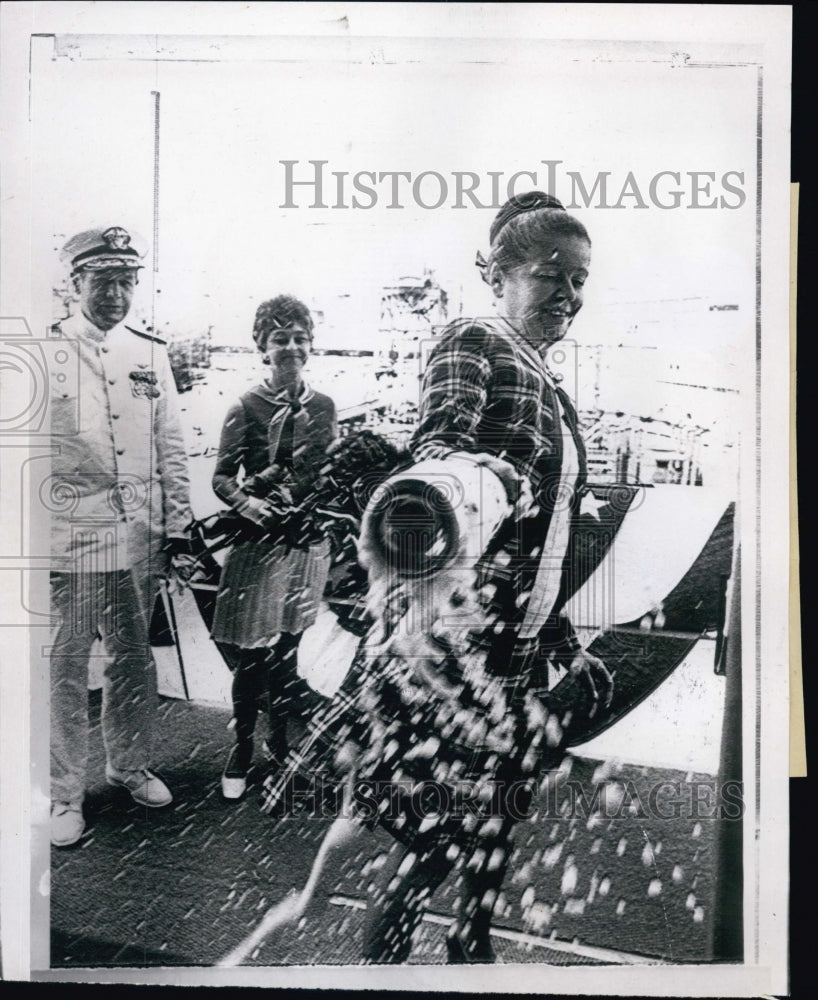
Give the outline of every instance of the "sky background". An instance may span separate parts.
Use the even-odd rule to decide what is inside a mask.
[[[588,208],[575,211],[589,229],[594,250],[583,310],[571,331],[580,344],[651,349],[604,355],[603,369],[614,366],[619,396],[632,402],[654,389],[656,377],[676,363],[681,380],[739,388],[754,339],[756,74],[754,67],[683,65],[671,46],[441,39],[240,39],[146,36],[78,36],[35,40],[32,68],[34,238],[56,274],[56,251],[64,238],[95,223],[124,225],[153,242],[154,94],[161,93],[157,272],[149,255],[133,310],[167,336],[184,336],[211,328],[214,344],[249,344],[253,314],[259,301],[288,290],[324,313],[315,346],[377,349],[381,288],[430,269],[449,295],[450,314],[492,314],[492,299],[473,264],[476,250],[486,250],[494,208],[453,208],[453,189],[440,209],[423,209],[404,193],[401,210],[390,209],[386,183],[374,209],[310,209],[311,189],[296,188],[296,208],[285,208],[285,160],[297,160],[298,177],[312,177],[311,159],[327,160],[325,202],[334,201],[332,171],[438,171],[453,185],[452,171],[471,171],[481,176],[478,198],[488,200],[489,171],[537,171],[539,188],[548,186],[544,159],[558,160],[555,194],[568,203],[572,189],[565,171],[579,171],[589,189],[599,171],[608,171],[610,189],[617,193],[631,171],[647,200],[650,179],[662,169],[682,173],[683,208]],[[747,199],[740,209],[690,209],[689,171],[742,172]],[[712,311],[713,304],[737,304],[739,311]]]

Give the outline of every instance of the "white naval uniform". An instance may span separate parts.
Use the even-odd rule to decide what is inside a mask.
[[[102,635],[112,660],[106,666],[103,679],[103,736],[110,765],[121,770],[149,766],[151,722],[156,709],[156,679],[148,639],[150,617],[160,579],[168,563],[162,547],[169,536],[183,536],[191,520],[187,466],[175,386],[164,342],[120,324],[105,334],[81,314],[62,321],[54,332],[75,343],[80,367],[77,387],[67,390],[54,373],[51,394],[52,466],[51,487],[52,505],[52,601],[55,635],[51,659],[52,686],[51,735],[52,800],[80,802],[84,792],[87,755],[87,661],[97,632]]]

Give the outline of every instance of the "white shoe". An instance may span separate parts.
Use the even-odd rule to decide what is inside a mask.
[[[245,766],[242,757],[246,760],[252,753],[252,743],[249,748],[236,745],[231,749],[224,771],[221,777],[221,790],[224,798],[233,801],[241,799],[247,789],[247,776],[249,765]]]
[[[108,765],[106,769],[106,778],[109,784],[126,788],[137,803],[150,808],[159,808],[169,805],[173,800],[172,794],[163,780],[147,768],[119,771]]]
[[[232,777],[228,777],[223,774],[221,778],[221,788],[222,794],[225,799],[234,801],[242,798],[246,791],[247,783],[246,778]]]
[[[51,804],[51,843],[57,847],[66,847],[75,844],[82,836],[85,826],[81,805],[75,803],[58,801]]]

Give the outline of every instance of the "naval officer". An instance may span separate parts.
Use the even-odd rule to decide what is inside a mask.
[[[190,560],[186,535],[191,519],[187,465],[175,386],[164,341],[126,325],[144,254],[144,241],[117,225],[87,230],[70,239],[61,252],[79,301],[74,314],[56,325],[54,333],[72,342],[77,355],[78,379],[70,388],[57,372],[52,374],[51,413],[53,453],[51,482],[52,534],[51,605],[55,631],[51,655],[51,840],[61,848],[77,842],[84,832],[83,803],[88,752],[88,663],[94,639],[103,639],[107,655],[102,686],[102,727],[108,783],[124,787],[138,804],[154,808],[169,805],[173,796],[164,781],[150,769],[152,725],[157,706],[156,677],[149,642],[149,622],[161,579]]]

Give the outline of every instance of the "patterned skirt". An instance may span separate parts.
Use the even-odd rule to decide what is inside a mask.
[[[315,714],[299,747],[290,752],[285,767],[266,778],[261,808],[274,816],[291,807],[300,797],[306,800],[319,789],[340,808],[346,782],[335,755],[349,742],[360,747],[352,787],[351,813],[367,827],[381,826],[404,845],[423,850],[450,843],[467,852],[506,834],[516,821],[528,817],[542,771],[557,766],[563,755],[557,722],[540,700],[525,690],[532,643],[521,641],[508,658],[509,675],[476,686],[467,682],[457,700],[441,699],[417,677],[411,663],[370,655],[363,640],[347,677],[334,697]]]
[[[517,634],[526,609],[517,600],[538,564],[530,559],[520,568],[519,547],[529,539],[517,527],[496,543],[518,561],[514,574],[490,550],[478,577],[482,604],[468,605],[467,637],[448,627],[455,614],[443,600],[450,586],[442,580],[439,594],[418,581],[398,581],[385,592],[377,619],[361,642],[350,671],[332,701],[315,716],[299,748],[291,753],[283,769],[266,780],[262,808],[274,815],[286,807],[298,784],[312,781],[341,786],[345,756],[354,769],[348,787],[354,815],[367,826],[385,828],[397,841],[424,851],[443,844],[469,852],[481,844],[503,839],[515,822],[527,816],[543,771],[556,767],[563,755],[561,724],[538,695],[541,651],[539,636],[525,640]],[[420,608],[439,615],[431,622],[412,616]]]
[[[215,641],[251,648],[266,645],[280,632],[299,633],[315,623],[326,583],[330,559],[330,543],[326,539],[307,550],[257,542],[243,542],[234,547],[227,556],[221,575],[211,635]]]

